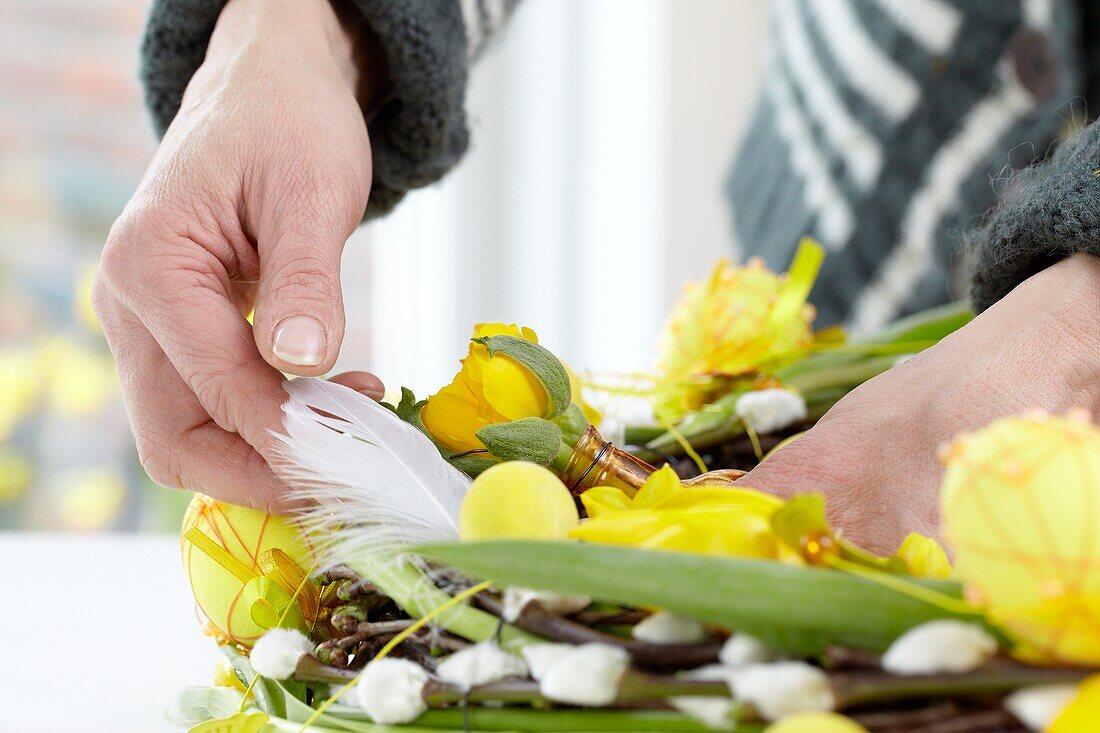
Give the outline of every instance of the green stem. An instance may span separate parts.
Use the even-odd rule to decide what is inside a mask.
[[[477,703],[490,702],[494,703],[540,705],[554,703],[541,694],[538,683],[530,680],[502,680],[473,688],[467,692],[442,682],[432,681],[426,686],[423,695],[425,701],[432,709],[465,701]],[[666,676],[652,675],[629,669],[621,680],[617,703],[622,704],[661,700],[675,696],[730,697],[730,691],[727,684],[720,680],[693,680]]]

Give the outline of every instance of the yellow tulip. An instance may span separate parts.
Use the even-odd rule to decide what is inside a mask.
[[[770,272],[758,260],[738,268],[723,259],[705,282],[689,285],[669,316],[659,337],[658,377],[654,399],[655,412],[671,421],[702,405],[712,390],[714,377],[736,377],[804,353],[813,342],[811,327],[815,312],[805,303],[823,258],[823,248],[811,240],[804,238],[786,277]]]
[[[990,618],[1018,640],[1017,654],[1031,660],[1088,665],[1100,664],[1100,539],[1100,429],[1083,416],[1054,417],[1039,414],[998,420],[975,434],[959,438],[943,452],[946,469],[941,500],[945,536],[954,549],[956,574],[967,584],[969,597],[986,607]]]
[[[944,549],[936,540],[917,533],[912,533],[906,537],[897,553],[897,558],[903,562],[908,573],[912,576],[945,579],[950,577],[952,573],[951,565]]]
[[[578,524],[579,516],[572,495],[559,478],[549,470],[536,464],[518,461],[510,461],[493,466],[479,475],[468,489],[460,510],[460,538],[466,541],[498,539],[563,539]]]
[[[1065,709],[1061,711],[1049,728],[1046,733],[1094,733],[1097,729],[1097,723],[1100,719],[1100,674],[1088,678],[1079,685],[1077,694]]]
[[[666,466],[653,474],[632,498],[616,487],[596,487],[585,492],[581,497],[590,518],[571,532],[569,537],[591,542],[717,555],[731,555],[775,559],[790,555],[771,529],[770,515],[784,503],[779,499],[755,490],[723,487],[685,487],[672,470]]]
[[[488,425],[508,422],[527,417],[543,417],[550,409],[549,396],[544,386],[532,372],[506,355],[500,354],[490,358],[487,346],[471,342],[467,357],[462,360],[462,368],[451,383],[429,398],[419,414],[423,426],[437,442],[456,452],[465,452],[485,448],[475,433]],[[506,335],[515,336],[538,344],[537,335],[530,328],[501,324],[480,324],[475,327],[473,338]]]

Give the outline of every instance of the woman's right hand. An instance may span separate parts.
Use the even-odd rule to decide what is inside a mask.
[[[281,431],[282,372],[318,376],[333,367],[345,329],[339,277],[342,246],[363,215],[371,185],[370,147],[361,105],[372,96],[358,62],[369,33],[324,0],[231,0],[221,15],[202,66],[189,83],[181,105],[136,193],[110,232],[93,294],[95,308],[119,368],[124,397],[142,465],[157,484],[200,491],[226,500],[268,510],[285,507],[284,487],[270,470],[272,431]],[[355,373],[340,381],[378,398],[382,384],[370,374]],[[254,305],[254,326],[245,318]]]

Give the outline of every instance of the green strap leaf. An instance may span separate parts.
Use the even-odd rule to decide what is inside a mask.
[[[493,455],[505,461],[526,461],[546,466],[554,459],[562,446],[563,434],[560,428],[550,421],[535,417],[531,417],[505,423],[487,425],[477,432],[477,437]]]
[[[497,541],[435,545],[418,549],[418,553],[474,575],[501,583],[646,607],[658,607],[728,629],[749,632],[777,650],[801,656],[818,655],[832,644],[883,652],[900,634],[921,623],[938,618],[956,618],[983,624],[981,615],[956,613],[866,579],[847,573],[744,558],[720,557],[571,542]],[[962,593],[958,584],[944,581],[913,581],[917,584],[957,598]]]
[[[536,343],[514,336],[500,335],[471,339],[476,343],[486,346],[490,357],[502,354],[514,360],[532,372],[544,387],[549,397],[550,412],[542,417],[552,420],[570,407],[572,397],[570,380],[567,370],[552,352]]]

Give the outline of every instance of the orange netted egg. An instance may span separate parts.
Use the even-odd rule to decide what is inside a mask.
[[[197,493],[188,508],[181,531],[181,547],[185,570],[197,604],[216,636],[237,644],[250,646],[267,630],[278,625],[307,631],[317,614],[318,588],[306,579],[315,562],[314,551],[306,537],[291,519],[218,501]]]

